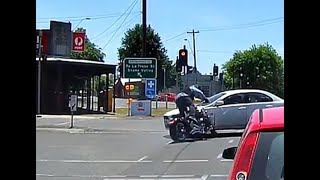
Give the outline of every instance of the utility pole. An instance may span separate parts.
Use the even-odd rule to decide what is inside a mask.
[[[39,49],[38,54],[39,58],[38,63],[38,82],[37,86],[38,84],[37,100],[37,114],[40,115],[41,99],[40,101],[41,95],[41,64],[42,48],[42,32],[41,30],[39,31],[38,40]]]
[[[188,34],[192,33],[193,37],[193,49],[194,55],[193,53],[194,57],[194,66],[195,80],[196,85],[197,83],[197,73],[196,58],[196,51],[195,38],[195,34],[198,33],[199,33],[199,31],[195,31],[194,28],[192,32],[187,32]]]
[[[146,40],[147,34],[146,21],[147,11],[147,7],[146,0],[142,0],[142,57],[146,57],[147,53],[146,52]]]

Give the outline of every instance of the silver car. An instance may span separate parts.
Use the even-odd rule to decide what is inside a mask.
[[[238,90],[232,90],[221,92],[212,96],[208,98],[210,103],[204,104],[200,104],[199,108],[204,108],[207,112],[209,116],[211,122],[215,130],[239,129],[243,129],[245,128],[249,118],[255,109],[284,106],[284,100],[269,92],[261,90],[251,89],[240,89]],[[179,115],[179,109],[175,109],[164,114],[164,124],[166,129],[169,129],[169,122]]]

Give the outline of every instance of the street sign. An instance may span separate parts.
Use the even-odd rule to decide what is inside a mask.
[[[156,79],[146,79],[145,82],[145,95],[150,99],[154,99],[156,96]]]
[[[73,32],[73,49],[71,49],[75,52],[83,52],[85,49],[85,32]]]
[[[70,102],[70,109],[72,112],[77,111],[77,95],[71,95]]]
[[[124,59],[123,68],[123,74],[124,78],[156,78],[157,76],[157,59],[153,58],[126,58]]]

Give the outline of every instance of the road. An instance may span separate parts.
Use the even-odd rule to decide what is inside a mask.
[[[36,137],[36,176],[38,180],[60,180],[64,179],[68,180],[91,179],[97,180],[120,179],[188,179],[192,180],[201,179],[215,179],[219,180],[226,179],[229,170],[233,162],[222,159],[221,154],[224,148],[237,145],[240,137],[228,137],[229,134],[221,134],[219,137],[201,141],[178,143],[173,143],[164,129],[162,119],[160,118],[134,120],[132,119],[106,119],[84,118],[82,119],[76,119],[75,122],[78,128],[89,127],[95,130],[84,133],[73,133],[42,130],[37,130]],[[52,122],[58,124],[67,123],[68,119],[61,118]],[[42,119],[43,123],[39,124],[41,120],[37,120],[37,126],[40,127],[52,120]]]

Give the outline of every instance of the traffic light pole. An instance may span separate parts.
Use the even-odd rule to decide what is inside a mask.
[[[193,45],[194,59],[194,66],[195,78],[195,82],[197,85],[197,72],[196,57],[196,50],[195,46],[196,48],[195,41],[195,34],[198,33],[199,33],[199,31],[195,31],[194,28],[192,32],[186,32],[188,33],[192,33],[193,35]]]
[[[40,29],[38,38],[39,42],[39,50],[38,54],[39,58],[38,63],[38,79],[37,86],[38,84],[37,100],[37,114],[40,115],[41,101],[41,73],[41,62],[42,50],[41,46],[42,48],[42,32]]]

